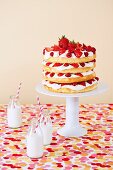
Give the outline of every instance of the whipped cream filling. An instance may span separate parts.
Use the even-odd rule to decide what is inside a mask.
[[[49,52],[45,50],[44,60],[45,59],[46,60],[50,58],[51,57],[56,57],[67,58],[66,55],[68,52],[68,50],[64,51],[66,52],[62,54],[60,55],[59,56],[59,51],[51,51]],[[90,57],[94,55],[93,52],[88,52],[88,56],[90,56]],[[85,57],[84,52],[85,52],[87,51],[83,51],[81,57],[79,58],[84,58]],[[70,58],[77,58],[75,54],[73,53],[72,52],[72,57]],[[53,52],[53,56],[50,55],[51,52]]]
[[[91,83],[93,84],[89,84],[87,81],[85,86],[81,85],[79,85],[79,84],[75,86],[73,85],[67,85],[61,86],[61,84],[54,83],[52,84],[48,82],[50,81],[44,80],[42,82],[42,84],[52,88],[54,89],[67,88],[73,90],[82,90],[86,88],[87,87],[89,87],[97,83],[98,81],[96,79]]]
[[[60,66],[55,67],[56,69],[60,71],[70,69],[75,67],[70,64],[68,65],[70,66],[64,66],[64,64],[63,64]],[[85,64],[84,67],[93,67],[94,66],[94,62],[89,62],[87,63],[83,63]],[[55,63],[52,63],[48,66],[52,68],[54,64]],[[44,61],[42,63],[45,67],[47,62],[45,61]],[[79,67],[77,68],[83,68],[79,63]]]
[[[52,78],[72,78],[83,77],[81,76],[80,76],[75,73],[74,75],[72,72],[70,77],[65,76],[67,75],[65,74],[61,75],[63,76],[58,76],[58,74],[56,72],[53,77],[52,75]],[[94,73],[94,71],[90,70],[92,71],[86,71],[88,72],[79,73],[82,74],[83,76],[87,76],[90,75]],[[49,78],[51,78],[50,74],[45,75],[46,72],[45,71],[43,72],[44,76],[45,76]]]

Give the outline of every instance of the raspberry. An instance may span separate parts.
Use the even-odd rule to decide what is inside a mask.
[[[60,77],[64,75],[64,73],[58,73],[59,78]]]
[[[75,68],[78,68],[79,66],[79,64],[75,63],[70,64]]]
[[[92,84],[92,79],[91,79],[87,81],[89,84]]]
[[[56,73],[50,73],[50,77],[53,77],[55,74]]]
[[[78,58],[80,58],[82,56],[82,52],[78,49],[77,48],[74,52],[75,56]]]
[[[67,67],[69,66],[69,63],[64,63],[64,66]]]
[[[88,52],[84,52],[85,57],[89,56],[88,55]]]
[[[94,78],[98,81],[100,79],[97,77]]]
[[[79,85],[86,86],[86,84],[83,80],[83,82],[79,82]]]
[[[72,53],[68,52],[66,55],[66,57],[71,58],[72,57]]]
[[[56,63],[52,66],[55,67],[57,67],[62,65],[62,63]]]
[[[53,56],[55,54],[52,52],[51,51],[50,56]]]
[[[46,72],[45,75],[47,75],[51,72]]]
[[[52,63],[50,62],[48,62],[47,61],[46,66],[48,66]]]
[[[80,63],[80,64],[83,68],[85,65],[85,63]]]
[[[66,73],[65,76],[67,77],[71,77],[71,73]]]

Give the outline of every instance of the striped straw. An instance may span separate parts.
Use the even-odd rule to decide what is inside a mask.
[[[16,102],[18,100],[19,96],[22,83],[21,81],[18,87],[17,92],[15,98]]]
[[[38,118],[38,121],[40,121],[40,119],[44,117],[43,114],[43,106],[41,106],[39,97],[37,97],[37,103],[39,106],[39,110],[40,110]]]

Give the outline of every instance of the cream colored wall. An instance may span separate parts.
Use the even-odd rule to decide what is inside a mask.
[[[37,94],[35,90],[35,86],[41,81],[41,72],[42,50],[45,46],[53,45],[57,41],[60,36],[65,34],[71,39],[93,45],[97,48],[97,61],[96,74],[100,77],[100,81],[103,81],[107,83],[109,87],[109,90],[103,94],[94,97],[82,98],[80,102],[89,103],[109,103],[113,102],[113,17],[113,0],[0,0],[0,103],[7,103],[10,95],[15,93],[19,82],[23,80],[23,84],[21,94],[21,103],[35,103],[35,99]],[[42,103],[64,103],[64,99],[59,99],[54,97],[50,97],[42,95],[40,95]]]

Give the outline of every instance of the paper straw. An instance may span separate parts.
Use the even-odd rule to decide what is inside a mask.
[[[18,87],[17,92],[15,98],[16,102],[19,97],[21,87],[22,83],[21,81]]]
[[[41,106],[39,97],[37,97],[37,103],[39,106],[40,113],[39,111],[38,121],[40,121],[41,117],[45,117],[43,115],[43,106]]]

